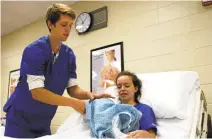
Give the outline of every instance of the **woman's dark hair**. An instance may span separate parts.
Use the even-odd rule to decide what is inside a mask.
[[[117,81],[119,77],[124,76],[128,76],[132,77],[132,81],[134,86],[138,89],[135,93],[134,97],[134,101],[137,103],[141,103],[139,101],[141,97],[142,82],[141,81],[135,74],[129,71],[123,71],[119,73],[116,78],[115,82],[117,85]]]

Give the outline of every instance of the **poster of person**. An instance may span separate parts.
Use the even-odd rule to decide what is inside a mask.
[[[11,96],[15,89],[15,87],[16,87],[19,80],[20,74],[20,70],[18,69],[16,70],[10,71],[9,79],[8,92],[8,98]]]
[[[122,71],[124,68],[123,49],[123,42],[118,42],[120,43],[116,43],[105,46],[91,50],[91,91],[96,93],[100,92],[104,92],[108,87],[115,85],[115,78],[117,77],[118,73]]]

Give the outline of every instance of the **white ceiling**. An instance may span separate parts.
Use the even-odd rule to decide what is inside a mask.
[[[70,5],[79,0],[72,1],[74,0],[70,1],[1,1],[1,36],[3,36],[12,32],[19,28],[23,27],[24,26],[44,17],[47,9],[50,6],[54,3],[63,3],[69,5]]]

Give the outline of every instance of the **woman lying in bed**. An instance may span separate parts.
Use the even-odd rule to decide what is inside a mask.
[[[138,130],[128,133],[128,138],[155,138],[156,136],[156,132],[157,132],[155,115],[154,114],[152,108],[147,105],[140,103],[139,100],[141,96],[141,92],[140,92],[142,85],[141,81],[140,81],[136,75],[128,71],[121,71],[123,72],[119,73],[115,81],[117,86],[118,91],[119,99],[122,104],[128,104],[133,106],[138,110],[142,112],[142,117],[140,120],[140,126],[139,130]]]

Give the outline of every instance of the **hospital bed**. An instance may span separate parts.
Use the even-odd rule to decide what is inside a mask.
[[[158,137],[161,138],[165,138],[169,137],[174,138],[207,138],[207,104],[204,93],[200,87],[200,83],[198,73],[190,71],[175,71],[171,72],[167,72],[144,74],[137,74],[143,82],[143,93],[142,100],[148,100],[147,104],[148,104],[152,107],[157,119]],[[154,86],[156,88],[149,88]]]
[[[141,102],[147,104],[151,106],[155,114],[157,121],[157,130],[158,138],[207,138],[207,105],[204,93],[200,88],[199,76],[196,72],[188,71],[174,71],[170,72],[151,73],[141,74],[136,75],[142,80],[143,85]],[[73,112],[64,122],[58,129],[55,135],[40,137],[43,138],[92,138],[91,132],[85,119],[86,118],[76,112]],[[112,95],[116,95],[117,91],[115,87],[111,87],[106,90],[107,93],[111,93]]]

